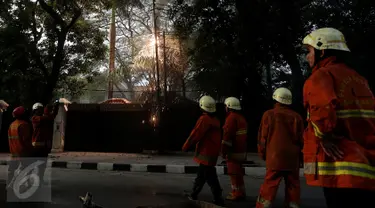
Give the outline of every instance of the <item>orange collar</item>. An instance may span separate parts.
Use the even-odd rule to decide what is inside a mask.
[[[275,103],[274,108],[286,108],[288,107],[279,103]]]
[[[318,62],[315,66],[312,71],[313,73],[319,69],[326,66],[331,64],[332,63],[336,62],[337,58],[334,56],[330,57],[329,57],[322,60]]]

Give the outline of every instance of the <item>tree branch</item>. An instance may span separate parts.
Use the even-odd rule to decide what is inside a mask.
[[[34,58],[36,62],[36,63],[40,68],[45,78],[48,78],[49,74],[45,65],[42,61],[41,58],[40,53],[37,46],[38,42],[41,38],[41,33],[38,33],[37,28],[36,20],[35,16],[36,4],[38,3],[35,3],[35,7],[33,8],[32,15],[32,31],[34,38],[30,53]]]
[[[67,27],[66,28],[67,31],[75,24],[82,14],[82,10],[74,1],[75,6],[75,10],[74,15],[71,21]]]
[[[55,20],[58,25],[59,23],[59,25],[63,27],[61,28],[66,28],[66,24],[60,15],[50,6],[43,0],[38,0],[39,3],[43,9],[44,10]]]
[[[37,3],[37,2],[34,3],[34,7],[31,13],[32,13],[32,30],[34,38],[34,40],[36,43],[41,39],[43,31],[43,27],[39,33],[37,30],[37,26],[36,19],[35,15],[36,17],[36,11],[35,13],[36,9]]]

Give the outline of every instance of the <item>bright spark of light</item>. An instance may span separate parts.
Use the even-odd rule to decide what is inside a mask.
[[[143,57],[155,57],[155,40],[154,35],[150,35],[146,40],[145,38],[144,44],[141,49],[138,55],[138,56]],[[159,40],[157,41],[158,45],[159,45]]]

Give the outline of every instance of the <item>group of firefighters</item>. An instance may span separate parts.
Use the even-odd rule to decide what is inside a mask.
[[[256,204],[257,208],[271,207],[281,180],[285,180],[285,207],[296,208],[300,207],[300,181],[299,172],[301,150],[303,154],[304,172],[307,185],[322,187],[328,208],[365,207],[371,206],[371,201],[375,194],[375,99],[366,80],[355,71],[345,64],[345,57],[350,51],[341,32],[333,28],[323,28],[314,31],[304,38],[303,43],[308,51],[306,58],[313,71],[303,86],[303,103],[307,113],[308,125],[305,129],[302,117],[291,109],[292,94],[287,88],[279,88],[273,93],[273,98],[276,102],[274,108],[264,113],[258,133],[258,151],[261,158],[266,161],[266,174]],[[240,100],[232,96],[225,100],[227,115],[223,129],[215,115],[217,103],[211,96],[203,96],[198,103],[203,112],[182,149],[186,152],[192,145],[196,145],[194,160],[199,164],[199,170],[189,197],[196,200],[206,181],[210,187],[214,197],[214,204],[223,205],[222,191],[215,167],[220,154],[227,162],[227,167],[231,182],[232,192],[227,196],[226,200],[241,200],[246,198],[243,163],[247,157],[247,122],[241,114]],[[10,126],[8,131],[10,150],[12,157],[32,157],[47,158],[52,146],[53,122],[57,112],[57,105],[44,107],[39,102],[32,107],[33,113],[31,120],[24,107],[18,107],[12,112],[15,120]]]
[[[375,99],[366,79],[361,76],[345,63],[347,55],[350,51],[343,34],[339,30],[332,28],[321,28],[312,32],[304,38],[303,43],[308,51],[306,58],[312,70],[312,74],[304,84],[303,93],[303,103],[307,113],[308,125],[305,129],[302,117],[291,109],[292,99],[292,94],[287,88],[279,88],[273,93],[273,98],[276,102],[274,108],[265,112],[261,122],[258,134],[258,151],[261,158],[266,161],[266,174],[256,204],[257,208],[271,207],[282,178],[285,182],[285,207],[292,208],[300,208],[300,179],[299,172],[301,151],[303,155],[304,173],[308,185],[322,187],[328,208],[374,207],[372,200],[375,195]],[[199,164],[199,169],[192,191],[189,195],[189,199],[196,199],[206,182],[210,186],[214,199],[214,204],[223,205],[222,190],[216,172],[215,166],[220,155],[227,161],[228,176],[230,175],[232,191],[226,199],[231,200],[240,200],[245,198],[244,173],[242,165],[246,158],[247,122],[240,113],[241,107],[239,99],[231,96],[225,100],[227,115],[225,123],[222,129],[219,120],[215,117],[216,103],[211,96],[203,96],[198,103],[203,112],[182,149],[186,152],[192,145],[196,145],[194,160]]]
[[[32,113],[31,118],[26,109],[22,106],[15,108],[12,113],[15,120],[12,122],[9,128],[8,133],[9,146],[12,159],[10,162],[9,167],[10,181],[13,177],[16,169],[20,168],[25,168],[29,165],[28,163],[34,161],[30,158],[36,158],[45,162],[37,168],[40,170],[38,172],[40,179],[43,180],[48,156],[52,148],[53,130],[54,120],[58,112],[58,103],[44,107],[41,103],[35,103],[32,107]]]

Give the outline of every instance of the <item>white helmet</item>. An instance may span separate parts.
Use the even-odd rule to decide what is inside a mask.
[[[292,103],[292,94],[290,90],[286,88],[277,88],[273,94],[273,99],[280,103],[287,105],[291,105]]]
[[[216,103],[214,99],[210,96],[203,96],[199,101],[200,108],[207,112],[212,113],[216,112]]]
[[[9,105],[9,104],[4,101],[5,100],[0,100],[0,107],[1,109],[5,109],[10,106]]]
[[[318,50],[330,49],[350,52],[350,50],[348,47],[344,36],[343,33],[336,29],[332,28],[322,28],[312,32],[303,39],[303,44],[312,46],[313,47]]]
[[[35,110],[39,108],[43,108],[43,104],[39,103],[35,103],[32,107],[32,110]]]
[[[235,97],[228,97],[227,99],[226,97],[224,104],[225,104],[227,108],[235,110],[241,110],[241,107],[239,99],[238,99]]]

